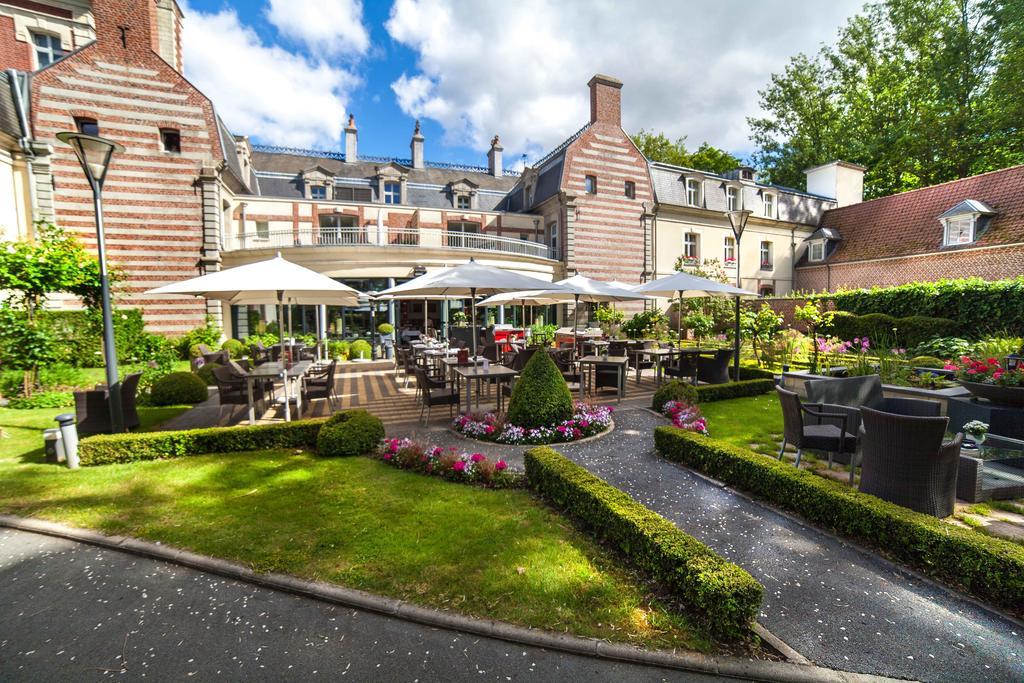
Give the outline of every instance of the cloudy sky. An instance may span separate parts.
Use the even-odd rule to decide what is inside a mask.
[[[414,118],[422,118],[428,159],[481,164],[491,136],[500,133],[509,166],[523,154],[533,160],[577,130],[590,117],[586,82],[597,71],[623,79],[623,125],[629,133],[644,128],[687,138],[692,147],[705,140],[743,157],[751,152],[746,116],[758,114],[756,91],[798,51],[811,52],[835,38],[838,29],[864,0],[725,0],[707,1],[575,0],[392,0],[179,0],[185,13],[184,45],[187,76],[213,100],[231,129],[264,144],[340,149],[342,127],[349,111],[356,115],[362,153],[406,157]]]

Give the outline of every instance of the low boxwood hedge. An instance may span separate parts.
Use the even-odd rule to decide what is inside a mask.
[[[904,563],[948,584],[963,587],[990,603],[1006,608],[1019,615],[1024,613],[1024,547],[1011,542],[982,535],[976,531],[957,527],[934,518],[859,492],[846,486],[742,448],[672,427],[658,427],[655,432],[655,446],[662,456],[765,499],[808,520],[833,530],[843,536],[871,546]]]
[[[711,402],[736,398],[761,395],[773,391],[775,387],[775,380],[771,379],[752,379],[713,385],[701,385],[697,387],[697,402]]]
[[[337,457],[367,455],[378,448],[385,435],[385,429],[380,419],[365,410],[354,409],[340,412],[334,415],[323,424],[316,441],[318,454],[322,456]]]
[[[531,486],[554,505],[569,512],[595,534],[618,548],[630,560],[668,588],[717,636],[730,639],[741,639],[747,636],[761,604],[764,588],[746,571],[720,557],[704,544],[680,530],[675,525],[548,447],[535,447],[525,454],[525,470]]]
[[[765,379],[774,380],[775,374],[770,370],[758,367],[745,366],[741,365],[739,369],[739,380]]]
[[[315,448],[320,429],[326,420],[321,418],[277,424],[233,427],[222,427],[176,431],[99,435],[83,439],[78,446],[81,465],[86,466],[173,458],[195,455],[248,451],[276,448]]]

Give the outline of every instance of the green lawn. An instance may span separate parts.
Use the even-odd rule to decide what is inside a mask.
[[[759,396],[740,398],[700,404],[700,409],[707,419],[709,432],[712,437],[766,454],[775,454],[782,439],[783,424],[781,410],[777,396],[773,392]]]
[[[52,423],[52,411],[0,411],[0,423],[10,435],[0,451],[0,512],[49,519],[114,534],[134,536],[245,563],[260,571],[273,571],[333,582],[426,605],[540,628],[655,647],[712,651],[713,643],[677,613],[665,608],[650,592],[646,582],[557,513],[523,490],[490,491],[401,471],[367,458],[325,459],[308,453],[280,451],[208,456],[70,470],[42,463],[38,429]]]

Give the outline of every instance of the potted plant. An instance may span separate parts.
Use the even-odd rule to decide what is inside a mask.
[[[960,357],[960,362],[947,364],[945,369],[954,371],[958,381],[976,397],[986,399],[996,404],[1024,408],[1024,368],[1017,367],[1013,370],[1006,369],[994,358],[979,360],[965,355]]]
[[[988,432],[989,424],[977,420],[973,420],[963,425],[962,430],[979,448],[984,441]]]

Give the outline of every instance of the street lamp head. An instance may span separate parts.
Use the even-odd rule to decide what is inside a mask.
[[[753,212],[750,210],[734,210],[725,212],[728,218],[735,237],[738,241],[741,237],[746,225],[748,219]]]
[[[109,166],[112,157],[115,152],[124,152],[124,147],[117,143],[103,138],[76,132],[60,132],[56,137],[61,141],[71,146],[79,161],[88,180],[98,188],[102,188]]]

